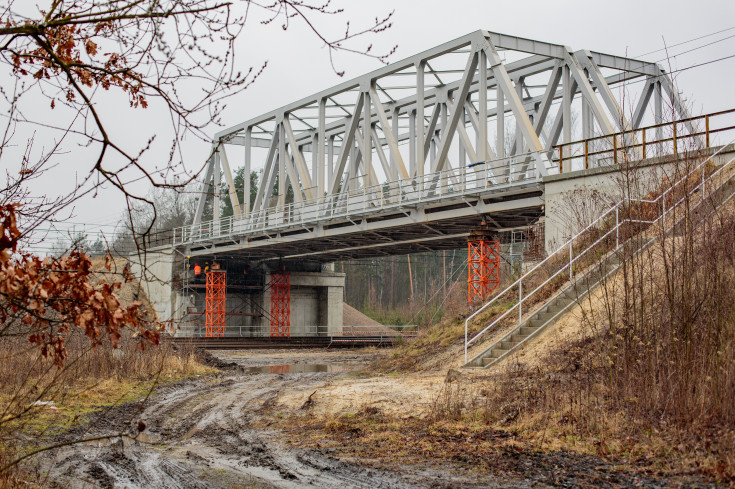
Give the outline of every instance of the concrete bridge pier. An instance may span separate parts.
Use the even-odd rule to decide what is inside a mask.
[[[206,272],[216,268],[226,272],[225,303],[225,335],[239,337],[269,336],[274,319],[272,306],[274,297],[273,276],[276,272],[289,275],[288,301],[289,331],[291,336],[326,336],[341,333],[343,328],[343,302],[345,275],[319,263],[281,262],[277,265],[266,262],[253,262],[244,257],[233,255],[227,257],[207,256],[187,257],[175,249],[164,249],[129,257],[132,272],[140,281],[142,290],[147,296],[160,321],[171,322],[171,332],[178,337],[204,336],[206,331]],[[201,273],[194,272],[197,266]]]
[[[342,332],[343,322],[343,302],[345,279],[345,274],[331,271],[309,272],[290,272],[284,271],[290,275],[290,332],[291,336],[331,335]],[[270,312],[272,297],[272,287],[265,287],[261,300],[262,308]],[[271,318],[265,314],[261,319],[261,331],[270,331]],[[271,273],[265,273],[265,284],[272,284]]]

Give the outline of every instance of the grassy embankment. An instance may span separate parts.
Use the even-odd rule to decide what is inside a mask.
[[[451,464],[481,471],[509,470],[522,474],[540,458],[566,453],[600,457],[621,470],[679,478],[693,476],[735,485],[735,242],[735,204],[714,211],[685,200],[670,219],[682,219],[673,236],[654,226],[645,230],[648,236],[659,236],[656,244],[640,254],[627,249],[626,264],[597,291],[578,305],[575,318],[576,332],[543,351],[534,365],[512,360],[482,373],[449,374],[428,411],[387,414],[372,405],[352,413],[333,414],[316,420],[305,413],[289,423],[302,426],[293,442],[307,446],[348,447],[348,454],[364,460]],[[448,348],[459,349],[464,333],[463,320],[454,317],[427,329],[413,342],[400,347],[373,367],[373,373],[418,371],[429,367],[440,368],[435,360]],[[529,467],[512,465],[519,453],[534,453]],[[500,306],[487,316],[503,312]],[[472,329],[488,322],[484,317]],[[538,342],[553,334],[550,330]]]

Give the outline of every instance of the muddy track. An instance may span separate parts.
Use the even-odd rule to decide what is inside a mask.
[[[329,489],[361,488],[542,487],[666,487],[666,483],[650,478],[620,473],[600,465],[600,459],[570,454],[538,455],[541,460],[528,455],[509,454],[492,462],[501,472],[479,474],[453,466],[448,460],[445,468],[412,466],[402,466],[399,461],[392,461],[392,470],[378,469],[346,457],[333,449],[298,449],[284,443],[282,434],[262,427],[261,416],[266,413],[271,417],[278,396],[297,388],[308,392],[337,381],[344,373],[251,374],[245,367],[253,366],[253,359],[234,357],[238,362],[221,375],[191,379],[160,387],[144,406],[135,403],[118,406],[62,436],[65,441],[127,432],[130,436],[74,445],[60,449],[44,460],[51,477],[63,487],[138,488],[280,488],[318,487]],[[146,425],[143,433],[137,433],[140,420]],[[346,360],[338,354],[332,361]],[[348,362],[360,362],[352,357]]]
[[[221,375],[187,380],[160,387],[144,406],[134,403],[116,407],[64,435],[64,441],[126,432],[130,437],[73,445],[56,451],[49,462],[52,478],[61,484],[77,487],[126,488],[182,488],[277,487],[365,488],[450,487],[437,472],[417,470],[385,471],[342,461],[322,451],[294,449],[279,440],[278,433],[253,426],[263,412],[268,410],[280,393],[295,387],[306,388],[324,386],[341,373],[298,373],[285,375],[251,374],[239,365],[249,366],[247,361],[240,360],[238,366],[229,364],[230,369]],[[476,481],[460,477],[456,487],[472,487]],[[138,421],[145,422],[145,430],[138,435]]]

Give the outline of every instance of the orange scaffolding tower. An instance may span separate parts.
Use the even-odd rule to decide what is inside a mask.
[[[205,337],[225,337],[226,297],[226,271],[222,270],[214,270],[206,272],[206,313],[205,322],[206,330]]]
[[[273,273],[271,276],[271,337],[290,337],[290,274],[284,273]]]
[[[471,235],[468,241],[468,303],[472,304],[482,301],[490,295],[499,284],[499,242],[489,240],[484,236],[475,236]]]

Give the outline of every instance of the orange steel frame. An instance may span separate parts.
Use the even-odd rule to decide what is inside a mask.
[[[478,240],[468,241],[468,303],[472,304],[483,300],[496,289],[499,283],[499,243],[496,241]]]
[[[290,274],[284,273],[275,273],[271,275],[271,337],[290,337]]]
[[[205,337],[225,337],[226,297],[226,273],[223,269],[206,272],[206,315],[205,322],[206,330]]]

